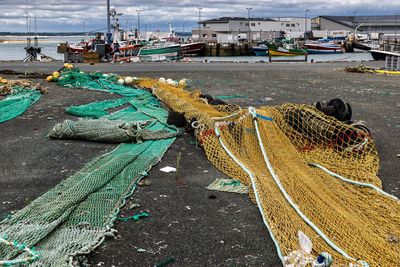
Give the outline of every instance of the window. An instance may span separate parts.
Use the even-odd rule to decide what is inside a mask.
[[[249,23],[245,23],[245,26],[249,26]]]
[[[286,24],[286,27],[290,27],[290,24]]]
[[[212,37],[215,38],[217,37],[217,34],[212,34]]]
[[[260,21],[259,23],[258,21],[258,25],[261,25]]]
[[[251,23],[251,26],[256,26],[256,24],[255,23]]]
[[[291,27],[295,27],[295,24],[291,24]]]
[[[203,37],[207,37],[207,34],[202,34]]]
[[[243,22],[240,22],[240,25],[243,25]]]

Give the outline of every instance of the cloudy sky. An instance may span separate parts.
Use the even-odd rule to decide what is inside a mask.
[[[209,19],[224,16],[247,16],[247,8],[252,7],[252,17],[304,16],[304,10],[309,9],[308,17],[314,17],[320,15],[353,15],[353,11],[358,15],[391,15],[400,12],[400,0],[330,0],[326,1],[316,0],[286,0],[282,2],[274,0],[251,0],[247,1],[239,0],[179,0],[175,1],[157,0],[146,1],[142,0],[137,1],[125,0],[111,0],[111,5],[124,14],[120,20],[124,27],[135,27],[137,23],[137,9],[143,10],[140,14],[140,24],[143,31],[146,27],[149,31],[157,29],[165,30],[168,26],[168,21],[172,20],[176,31],[189,30],[195,25],[198,18],[198,7],[202,7],[202,19]],[[33,17],[37,17],[37,28],[39,32],[48,32],[83,31],[83,25],[86,24],[86,30],[100,30],[106,28],[106,0],[28,0],[28,13],[31,20],[31,31],[35,30]],[[26,31],[25,12],[25,0],[0,0],[0,31],[9,31],[22,32]]]

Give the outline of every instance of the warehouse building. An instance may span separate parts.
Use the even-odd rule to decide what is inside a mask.
[[[312,19],[311,21],[313,30],[324,30],[322,31],[330,30],[328,31],[337,30],[345,30],[353,33],[356,28],[358,29],[356,30],[364,33],[372,33],[393,34],[400,33],[399,29],[400,19],[400,15],[386,15],[382,16],[320,16]]]
[[[277,38],[286,33],[290,33],[296,37],[301,37],[304,33],[306,29],[311,29],[311,19],[307,19],[298,17],[272,18],[255,18],[233,17],[222,17],[215,19],[207,20],[199,22],[199,27],[192,29],[192,39],[196,41],[214,42],[223,43],[237,42],[245,40],[249,40],[253,41]]]

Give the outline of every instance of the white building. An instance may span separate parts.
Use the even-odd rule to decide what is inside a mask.
[[[251,19],[240,17],[220,17],[222,18],[207,20],[199,22],[200,27],[192,29],[192,40],[199,40],[209,42],[217,42],[221,43],[232,42],[237,42],[244,39],[249,39],[255,41],[276,38],[283,34],[291,35],[291,37],[299,37],[303,35],[306,30],[311,30],[311,20],[297,17],[287,18],[249,18]],[[200,31],[201,36],[199,39],[199,32]],[[248,35],[251,38],[247,38]]]

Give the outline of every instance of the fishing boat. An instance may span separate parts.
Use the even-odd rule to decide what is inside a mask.
[[[268,44],[268,52],[270,56],[300,56],[307,55],[307,51],[303,49],[291,48],[285,48],[281,46],[277,46],[272,44]]]
[[[87,52],[89,49],[89,42],[82,40],[82,41],[77,43],[71,44],[67,44],[67,45],[69,52]]]
[[[329,54],[340,53],[344,53],[344,49],[338,44],[333,43],[329,43],[315,42],[317,43],[311,42],[313,43],[306,43],[304,46],[309,54]]]
[[[144,60],[150,60],[152,61],[157,60],[161,60],[177,58],[178,56],[178,52],[181,46],[180,44],[160,44],[158,43],[141,48],[138,54],[139,57]]]
[[[385,60],[386,58],[386,56],[393,56],[400,57],[400,53],[391,52],[387,51],[375,50],[370,50],[371,56],[372,56],[374,60],[378,61],[379,60]]]
[[[186,44],[181,44],[180,48],[178,52],[178,55],[183,57],[198,56],[204,53],[206,45],[206,43],[202,42],[196,42],[192,43]]]
[[[252,49],[255,55],[258,56],[266,56],[268,53],[268,46],[265,44],[260,44],[258,45],[253,47]]]
[[[134,42],[131,41],[127,41],[129,42],[120,42],[120,50],[119,61],[130,62],[132,58],[138,56],[140,49],[144,46],[140,43]]]

